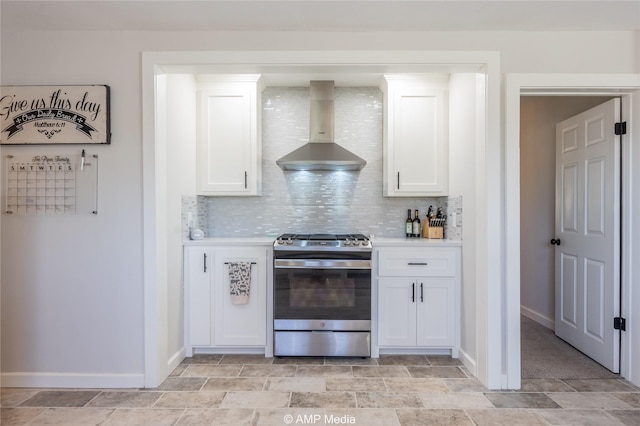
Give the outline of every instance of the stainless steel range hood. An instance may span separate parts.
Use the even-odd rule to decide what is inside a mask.
[[[366,164],[365,160],[340,146],[334,142],[334,81],[310,81],[310,137],[308,143],[277,160],[276,164],[284,170],[345,170],[354,171],[361,170]]]

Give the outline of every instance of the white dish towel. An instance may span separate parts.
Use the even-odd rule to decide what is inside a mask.
[[[249,299],[251,283],[251,262],[228,262],[229,271],[230,295],[232,304],[245,304],[249,303]]]

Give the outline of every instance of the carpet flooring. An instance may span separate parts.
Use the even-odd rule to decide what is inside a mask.
[[[619,378],[620,376],[611,372],[556,336],[553,331],[526,317],[521,316],[521,363],[523,379],[592,379]]]

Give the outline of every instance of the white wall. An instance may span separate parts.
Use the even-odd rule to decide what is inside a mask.
[[[475,260],[472,250],[476,243],[475,229],[472,220],[465,220],[472,218],[476,209],[474,185],[476,152],[475,147],[478,136],[476,132],[477,120],[483,117],[476,118],[478,97],[483,98],[483,93],[478,94],[477,82],[478,74],[459,74],[452,74],[449,83],[449,135],[450,173],[449,192],[451,197],[462,196],[463,219],[462,236],[463,241],[462,266],[462,274],[463,278],[462,287],[461,315],[462,319],[461,330],[461,357],[465,363],[475,362],[476,350],[475,318],[476,312],[475,305],[476,301]],[[469,369],[475,372],[475,367]]]
[[[555,215],[555,124],[605,101],[611,97],[573,96],[528,96],[521,99],[520,144],[521,159],[520,163],[521,183],[520,187],[521,221],[521,254],[521,307],[524,315],[548,327],[553,329],[555,317],[554,270],[554,248],[548,242],[554,237]]]
[[[94,217],[38,218],[2,217],[2,360],[3,384],[87,386],[141,386],[144,369],[144,323],[142,207],[141,51],[218,50],[486,50],[501,52],[502,72],[559,72],[628,73],[640,71],[638,34],[634,32],[482,32],[312,33],[196,32],[10,31],[1,28],[2,84],[107,84],[111,86],[112,145],[95,148],[100,157],[100,214]],[[3,156],[15,149],[21,152],[43,152],[39,147],[1,147]],[[55,48],[42,40],[55,41]]]

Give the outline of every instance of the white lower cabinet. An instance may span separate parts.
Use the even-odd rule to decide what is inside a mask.
[[[267,342],[267,248],[262,247],[190,246],[185,248],[185,335],[187,356],[192,356],[194,348],[235,349],[265,347]],[[251,263],[251,283],[248,304],[233,304],[230,293],[229,262],[243,261]]]
[[[460,300],[460,251],[458,247],[436,248],[383,248],[377,249],[378,269],[377,273],[378,295],[378,346],[386,353],[392,353],[394,348],[406,350],[417,349],[449,350],[453,357],[457,357],[459,348]]]

